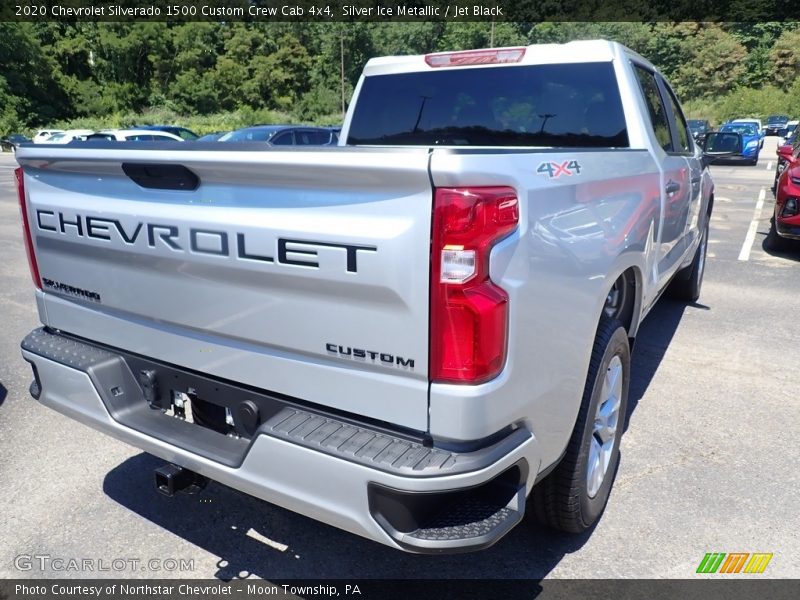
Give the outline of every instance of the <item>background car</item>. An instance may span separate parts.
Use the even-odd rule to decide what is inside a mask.
[[[130,129],[145,130],[162,131],[170,133],[179,137],[186,141],[191,141],[199,139],[199,135],[187,128],[181,126],[167,125],[142,125],[140,126],[134,126]]]
[[[742,149],[738,159],[746,161],[749,164],[753,165],[757,164],[762,142],[762,137],[755,124],[751,121],[736,121],[725,124],[719,128],[719,132],[728,132],[737,133],[742,136]]]
[[[338,141],[338,134],[336,129],[332,128],[284,125],[260,125],[232,131],[220,137],[218,141],[223,142],[259,142],[266,143],[271,146],[299,145],[306,146],[320,146],[335,145]]]
[[[789,121],[789,117],[786,115],[772,115],[767,118],[765,129],[765,135],[779,135],[779,131],[784,128]]]
[[[95,133],[93,130],[81,129],[76,129],[72,130],[67,130],[60,133],[55,133],[42,142],[40,143],[53,144],[67,144],[76,141],[85,141],[87,137]]]
[[[208,142],[209,141],[218,141],[220,137],[228,133],[228,131],[219,131],[200,136],[196,141]]]
[[[774,210],[769,231],[765,241],[766,248],[779,251],[791,249],[795,242],[800,239],[800,165],[789,165],[779,177],[776,189],[776,197]]]
[[[103,130],[87,136],[87,141],[98,140],[125,141],[184,141],[181,137],[167,132],[152,130],[128,129],[130,130]]]
[[[32,141],[28,137],[22,134],[11,134],[1,139],[0,140],[0,150],[7,151],[16,152],[16,148],[22,143]]]
[[[332,132],[332,139],[331,141],[332,145],[337,145],[339,140],[339,136],[341,131],[341,127],[336,126],[338,127],[331,127],[327,128]]]
[[[778,135],[778,145],[779,147],[784,144],[787,140],[795,131],[800,121],[796,120],[792,120],[787,122],[785,126],[779,130]]]
[[[763,147],[765,136],[765,132],[764,128],[760,119],[752,118],[740,118],[729,121],[729,123],[734,124],[753,124],[755,127],[759,137],[759,149]]]
[[[33,143],[37,144],[39,143],[43,143],[49,138],[53,135],[59,133],[64,133],[64,130],[58,129],[42,129],[37,131],[37,132],[32,139]]]
[[[776,151],[777,156],[776,167],[773,185],[773,191],[777,186],[777,181],[781,174],[788,164],[792,164],[796,161],[795,151],[800,149],[797,148],[797,134],[796,129],[789,137],[785,139],[783,144],[779,145]]]
[[[699,119],[690,119],[686,121],[692,135],[698,144],[701,144],[708,132],[711,131],[711,126],[709,120]]]

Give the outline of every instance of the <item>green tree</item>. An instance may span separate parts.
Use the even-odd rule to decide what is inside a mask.
[[[74,113],[60,78],[60,69],[56,60],[45,51],[39,37],[40,28],[31,23],[20,23],[0,22],[0,55],[2,62],[0,73],[4,82],[0,90],[3,101],[4,122],[33,125],[43,123],[65,115],[70,116]]]
[[[772,79],[778,87],[785,90],[790,88],[795,82],[800,72],[800,29],[786,30],[777,40],[770,52],[769,57],[772,64]]]
[[[644,54],[662,70],[682,99],[714,96],[724,94],[731,91],[741,84],[741,79],[745,71],[744,60],[748,52],[734,37],[715,24],[686,23],[676,24],[660,24],[656,25]]]
[[[492,23],[484,22],[447,22],[437,44],[437,49],[441,51],[476,49],[480,48],[526,45],[526,38],[516,25],[511,23],[495,23],[492,31]]]
[[[772,48],[779,37],[785,32],[797,29],[798,24],[793,22],[743,22],[741,23],[722,23],[721,27],[736,38],[746,49],[748,53],[745,62],[745,70],[741,80],[742,84],[749,87],[764,85],[772,80],[773,67],[770,56]]]

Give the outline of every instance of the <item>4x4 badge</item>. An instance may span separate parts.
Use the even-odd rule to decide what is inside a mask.
[[[574,160],[566,160],[560,163],[552,161],[543,162],[538,166],[537,171],[538,174],[546,174],[549,179],[558,178],[562,176],[571,176],[574,174],[580,174],[581,170],[581,166],[578,161],[573,159]]]

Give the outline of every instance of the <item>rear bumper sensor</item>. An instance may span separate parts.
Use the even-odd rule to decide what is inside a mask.
[[[517,429],[477,450],[466,452],[431,445],[429,438],[319,409],[272,393],[247,388],[45,329],[33,331],[22,343],[23,358],[33,365],[36,376],[32,389],[41,404],[171,463],[156,473],[156,488],[165,495],[200,489],[205,477],[272,503],[395,548],[420,553],[460,552],[484,548],[496,542],[521,520],[525,507],[525,496],[540,465],[538,442],[526,429]],[[250,423],[240,428],[239,417]]]

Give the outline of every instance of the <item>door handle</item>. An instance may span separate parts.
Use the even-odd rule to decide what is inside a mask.
[[[680,190],[680,184],[671,180],[666,183],[665,190],[668,196],[672,196]]]

